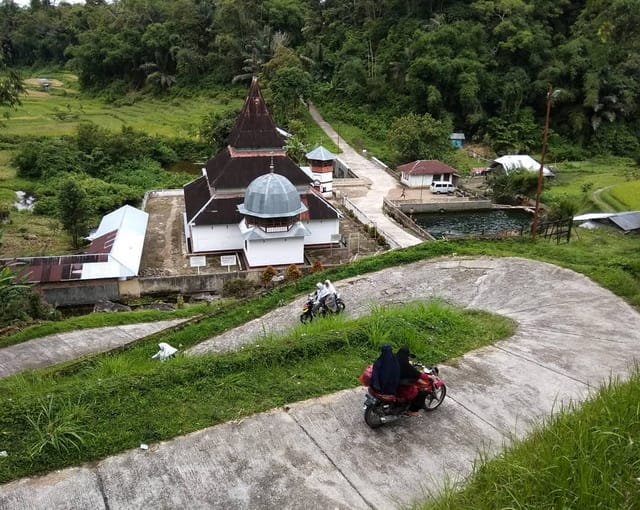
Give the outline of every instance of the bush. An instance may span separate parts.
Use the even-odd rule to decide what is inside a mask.
[[[264,270],[261,275],[260,280],[263,286],[267,287],[271,282],[273,278],[277,273],[277,271],[271,266],[267,266]]]
[[[223,285],[223,296],[227,297],[231,297],[240,298],[249,297],[253,292],[253,286],[251,282],[246,279],[238,278],[225,281]]]
[[[295,281],[295,280],[299,279],[302,275],[302,273],[296,264],[291,264],[287,269],[285,273],[285,278],[287,282]]]
[[[313,261],[311,269],[311,272],[314,273],[320,272],[324,270],[324,268],[320,260],[318,259],[317,259]]]

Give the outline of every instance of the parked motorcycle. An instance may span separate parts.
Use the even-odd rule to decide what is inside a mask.
[[[315,300],[314,294],[309,294],[307,300],[303,306],[302,313],[300,316],[300,322],[305,323],[312,321],[314,317],[323,317],[335,313],[341,313],[345,308],[345,304],[339,294],[332,296],[328,296],[324,303],[325,304],[314,306]],[[332,304],[329,300],[333,298],[336,301]]]
[[[364,410],[364,420],[369,427],[374,429],[395,421],[405,416],[410,406],[410,400],[393,395],[384,395],[374,390],[369,384],[370,372],[367,378],[366,372],[360,378],[361,383],[369,388],[365,397]],[[423,373],[421,378],[427,383],[419,386],[419,391],[426,394],[424,411],[433,411],[441,405],[446,395],[446,386],[444,382],[439,376],[439,371],[436,366],[428,367],[419,362],[413,362],[414,367]],[[366,370],[370,371],[371,367]]]

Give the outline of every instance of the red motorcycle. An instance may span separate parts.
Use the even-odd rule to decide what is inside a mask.
[[[360,382],[369,389],[365,397],[364,410],[364,420],[369,427],[374,429],[395,421],[407,415],[412,400],[396,395],[381,394],[368,385],[371,377],[372,366],[370,364],[360,377]],[[413,362],[414,367],[421,372],[421,381],[417,383],[418,391],[425,395],[425,403],[423,409],[427,411],[433,411],[441,405],[446,395],[446,386],[444,382],[439,376],[439,371],[436,366],[428,367],[419,362]]]

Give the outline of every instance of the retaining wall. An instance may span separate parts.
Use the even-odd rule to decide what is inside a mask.
[[[446,201],[444,196],[442,200],[431,202],[415,202],[413,203],[404,201],[400,203],[393,202],[402,211],[409,214],[420,213],[458,211],[481,210],[489,210],[493,208],[491,200],[466,200],[458,198],[450,197]]]

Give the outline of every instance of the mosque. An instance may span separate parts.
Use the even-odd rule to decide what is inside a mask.
[[[333,154],[321,147],[306,155],[311,167],[302,169],[286,154],[284,137],[276,127],[265,103],[256,78],[254,78],[241,112],[229,137],[228,145],[204,165],[201,176],[184,186],[185,211],[184,216],[186,243],[191,255],[236,253],[242,257],[247,267],[273,266],[305,263],[304,248],[328,246],[339,243],[341,213],[324,198],[331,195]]]

